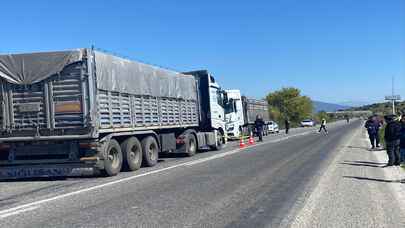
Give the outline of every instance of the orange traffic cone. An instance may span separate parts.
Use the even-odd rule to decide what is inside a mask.
[[[253,136],[253,134],[251,133],[248,141],[249,145],[254,145],[255,143]]]
[[[246,146],[243,140],[243,136],[240,136],[240,141],[239,148],[241,149],[245,147]]]

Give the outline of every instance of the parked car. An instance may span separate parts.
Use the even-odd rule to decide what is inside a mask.
[[[314,121],[315,120],[309,119],[305,120],[304,119],[301,123],[301,127],[312,127],[316,125]]]
[[[268,124],[268,132],[271,133],[279,133],[279,126],[276,122],[272,121],[271,120]]]

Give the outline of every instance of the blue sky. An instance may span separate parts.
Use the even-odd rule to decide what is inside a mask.
[[[131,58],[181,71],[205,68],[210,70],[224,88],[239,88],[248,96],[263,97],[269,92],[288,86],[298,87],[307,95],[316,100],[333,102],[356,101],[381,101],[384,95],[391,93],[391,77],[396,76],[396,91],[405,98],[405,0],[309,0],[219,1],[208,0],[200,1],[90,1],[38,1],[4,1],[1,6],[0,23],[2,30],[0,37],[0,53],[54,50],[94,46]]]

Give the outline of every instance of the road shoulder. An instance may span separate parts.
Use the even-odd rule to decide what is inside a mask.
[[[288,226],[291,227],[405,227],[405,214],[404,205],[405,201],[399,197],[404,195],[404,185],[401,181],[405,175],[396,169],[389,170],[382,168],[385,164],[386,160],[383,159],[384,151],[373,152],[369,151],[364,130],[359,128],[349,140],[341,148],[331,164],[326,170],[298,213]]]

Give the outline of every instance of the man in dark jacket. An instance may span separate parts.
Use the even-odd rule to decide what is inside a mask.
[[[259,139],[260,142],[263,141],[263,128],[265,124],[261,116],[257,114],[255,122],[255,126]]]
[[[388,158],[388,162],[387,166],[400,165],[400,141],[401,127],[400,123],[396,120],[396,116],[394,115],[385,116],[385,117],[387,124],[387,125],[385,129],[385,136],[384,136],[386,143]]]
[[[288,134],[289,134],[290,124],[290,122],[288,118],[286,118],[285,121],[285,133]]]
[[[370,149],[375,149],[375,147],[379,147],[380,142],[379,137],[380,124],[376,117],[371,117],[366,121],[365,126],[366,130],[367,128],[368,133],[372,148]]]
[[[403,114],[401,118],[401,125],[400,142],[400,161],[401,163],[405,163],[405,115]]]

